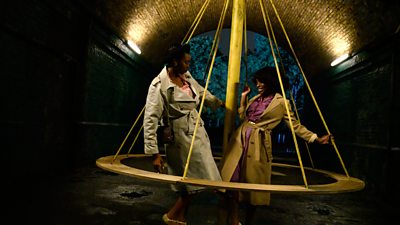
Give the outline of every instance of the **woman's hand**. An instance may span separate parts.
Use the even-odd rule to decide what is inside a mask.
[[[160,173],[164,170],[164,163],[162,158],[160,154],[154,154],[153,156],[153,160],[152,164],[155,170]]]
[[[327,134],[321,137],[318,137],[316,140],[317,143],[320,144],[329,144],[331,139],[333,139],[333,136],[331,134]]]
[[[242,94],[242,98],[243,97],[247,96],[250,92],[251,91],[250,87],[246,85],[243,90]]]

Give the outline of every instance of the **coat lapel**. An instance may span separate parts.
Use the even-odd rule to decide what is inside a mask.
[[[180,89],[178,86],[171,82],[168,76],[167,70],[165,66],[164,68],[160,74],[159,73],[160,79],[165,85],[161,88],[164,89],[167,93],[170,88],[174,89],[173,90],[173,97],[174,101],[181,102],[196,102],[196,99],[194,99],[181,90]],[[192,90],[197,94],[193,87],[191,85]]]
[[[267,113],[277,106],[279,105],[279,101],[276,101],[277,99],[283,97],[278,93],[276,93],[274,97],[270,103],[264,111],[260,116],[261,117],[262,117]],[[251,104],[259,97],[260,97],[260,94],[257,95],[250,99],[248,105],[247,103],[246,111],[246,113],[248,109]]]
[[[192,79],[193,79],[190,73],[188,72],[186,72],[185,75],[186,80],[189,84],[191,88],[194,93],[194,94],[196,97],[200,97],[198,92],[196,88],[195,88],[193,84],[192,86]]]
[[[278,93],[277,92],[273,98],[270,103],[264,111],[260,116],[261,117],[262,117],[267,113],[269,112],[277,106],[279,105],[279,101],[276,100],[281,97],[283,97]]]
[[[196,102],[196,98],[193,98],[183,91],[177,86],[174,86],[174,100],[178,102]]]

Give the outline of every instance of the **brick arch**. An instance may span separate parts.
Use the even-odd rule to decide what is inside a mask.
[[[294,0],[275,0],[274,2],[289,35],[293,46],[307,76],[316,74],[329,68],[330,62],[342,53],[346,51],[353,53],[358,51],[371,42],[381,40],[395,32],[400,22],[400,7],[398,1],[365,0],[341,1]],[[200,0],[121,0],[119,1],[89,1],[88,8],[118,34],[123,38],[135,41],[142,48],[142,56],[151,63],[159,63],[163,52],[172,43],[182,40],[204,1]],[[265,28],[258,0],[247,0],[248,29],[265,35]],[[198,33],[207,32],[216,28],[223,1],[212,1],[198,28]],[[283,46],[287,47],[287,43],[275,18],[272,21],[277,33],[278,43]],[[230,11],[223,27],[230,28]]]

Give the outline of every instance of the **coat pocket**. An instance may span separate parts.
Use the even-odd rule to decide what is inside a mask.
[[[262,140],[264,152],[265,156],[266,156],[267,162],[271,162],[273,158],[272,153],[272,146],[271,137],[269,133],[262,133]]]

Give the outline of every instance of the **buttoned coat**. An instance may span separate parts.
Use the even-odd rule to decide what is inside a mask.
[[[242,175],[245,183],[267,184],[271,184],[271,170],[273,157],[272,152],[271,130],[275,128],[282,120],[289,126],[289,120],[285,105],[285,101],[281,94],[276,93],[273,99],[261,115],[258,121],[254,123],[249,121],[245,118],[246,112],[251,103],[260,96],[258,95],[249,100],[245,107],[241,107],[238,111],[240,118],[244,120],[231,137],[228,146],[225,150],[219,166],[223,181],[230,181],[242,155],[245,137],[246,128],[252,128],[248,145],[247,155],[244,158],[244,165],[242,169]],[[270,193],[266,192],[240,192],[240,201],[250,202],[253,205],[269,205],[270,201]],[[290,110],[291,118],[296,135],[307,141],[309,141],[314,134],[296,120],[292,111]],[[288,101],[287,102],[290,109],[290,105]]]
[[[199,115],[197,109],[200,103],[204,93],[204,89],[187,71],[184,75],[186,80],[189,84],[195,97],[190,96],[169,80],[166,67],[165,66],[158,76],[154,78],[149,87],[146,102],[146,106],[144,116],[144,141],[146,154],[154,154],[159,153],[156,132],[164,110],[168,110],[169,120],[174,132],[174,143],[165,146],[168,170],[168,174],[182,176],[183,174],[194,132],[197,118]],[[200,118],[199,125],[196,134],[187,174],[188,177],[212,180],[221,180],[218,168],[213,157],[209,138],[204,126],[204,121]],[[215,110],[222,105],[222,101],[207,91],[205,99],[205,104]],[[172,188],[176,191],[185,191],[190,192],[204,189],[204,187],[185,185],[173,185]]]

